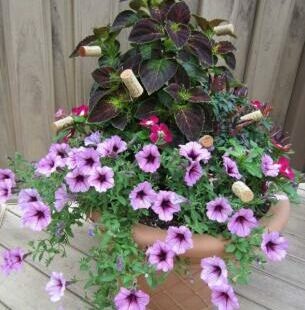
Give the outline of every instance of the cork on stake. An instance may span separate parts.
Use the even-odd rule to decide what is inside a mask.
[[[62,130],[73,125],[74,121],[72,117],[70,116],[68,116],[64,118],[57,121],[53,123],[52,130],[53,128],[53,133],[56,135]]]
[[[100,57],[102,54],[101,48],[98,46],[81,46],[79,49],[79,55],[82,57]]]
[[[218,35],[234,35],[234,25],[232,24],[227,24],[225,25],[220,25],[213,28],[213,29],[217,36]]]
[[[207,148],[211,148],[213,146],[214,142],[214,140],[212,136],[208,135],[204,135],[201,139],[200,137],[199,143],[203,146],[201,147]]]
[[[123,82],[127,88],[132,98],[137,98],[141,96],[143,94],[144,90],[142,86],[138,80],[134,73],[131,69],[127,69],[122,72],[120,76]]]
[[[261,111],[259,110],[252,112],[241,117],[240,120],[243,121],[258,121],[262,119],[263,117],[263,115]]]
[[[247,203],[253,200],[254,199],[254,195],[251,189],[244,183],[240,181],[236,181],[232,186],[232,190],[235,195],[242,201],[246,203]]]

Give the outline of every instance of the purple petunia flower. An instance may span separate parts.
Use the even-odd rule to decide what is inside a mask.
[[[228,273],[227,268],[225,263],[221,258],[214,256],[215,257],[210,257],[202,259],[201,262],[201,266],[202,270],[200,278],[205,282],[211,287],[219,285],[226,284],[228,281],[227,276],[228,278]]]
[[[285,257],[287,253],[288,243],[282,235],[278,232],[273,232],[267,233],[267,232],[263,234],[263,240],[261,246],[262,250],[270,261],[280,261],[285,258]]]
[[[50,153],[47,155],[38,162],[36,166],[36,172],[40,174],[48,177],[53,173],[55,172],[58,166],[59,158],[55,153]]]
[[[178,196],[176,193],[169,191],[160,191],[156,196],[155,200],[153,204],[152,209],[156,214],[158,214],[160,220],[167,221],[171,221],[173,218],[173,214],[179,212],[180,210],[180,204],[177,200]]]
[[[90,187],[89,181],[89,177],[86,173],[85,175],[82,170],[78,168],[75,169],[67,174],[65,178],[71,192],[75,193],[80,192],[86,192],[88,191]]]
[[[97,146],[101,141],[101,136],[99,131],[98,131],[96,132],[95,132],[85,138],[84,142],[85,146]]]
[[[192,162],[190,162],[187,168],[184,178],[185,183],[190,187],[194,186],[200,179],[202,177],[203,173],[202,166],[201,168],[200,162],[196,161]]]
[[[226,222],[228,218],[231,214],[233,210],[232,210],[231,206],[226,198],[220,197],[219,197],[207,203],[206,207],[207,209],[207,217],[211,220],[216,221],[220,223],[222,223]]]
[[[69,145],[65,143],[60,143],[62,144],[56,143],[58,144],[52,144],[49,150],[49,154],[53,154],[57,156],[58,158],[56,162],[57,166],[60,167],[65,167],[69,152],[70,152],[70,147]]]
[[[113,136],[103,141],[102,143],[98,144],[97,150],[99,153],[101,157],[109,157],[114,158],[118,156],[118,154],[119,154],[127,150],[127,143],[124,141],[118,136]]]
[[[193,244],[192,235],[191,231],[186,227],[185,226],[181,226],[179,227],[169,227],[167,231],[166,243],[168,244],[173,252],[178,255],[184,254],[187,250],[193,248]]]
[[[114,174],[113,169],[105,166],[104,167],[100,167],[96,168],[92,175],[89,178],[89,184],[94,187],[96,191],[101,192],[105,192],[109,189],[114,187]]]
[[[82,147],[78,148],[72,148],[68,154],[68,158],[66,160],[67,167],[70,169],[74,169],[77,168],[78,164],[79,156],[78,158],[79,153],[80,153],[86,150],[86,148]]]
[[[250,235],[252,229],[256,227],[257,227],[258,223],[256,219],[252,210],[250,209],[245,209],[243,208],[236,212],[229,221],[228,226],[229,231],[233,234],[235,234],[240,237],[245,237],[249,235]]]
[[[145,146],[144,145],[143,149],[136,154],[135,157],[139,166],[144,172],[153,173],[157,171],[159,169],[160,165],[160,154],[158,149],[156,145],[150,144]]]
[[[100,166],[100,157],[98,153],[95,149],[91,148],[87,148],[77,154],[77,167],[85,174],[90,174],[94,172],[96,168]]]
[[[230,176],[238,180],[242,178],[242,176],[239,172],[237,165],[235,161],[226,156],[223,156],[223,163],[226,173]]]
[[[5,275],[9,275],[12,271],[18,271],[22,268],[25,256],[25,254],[23,250],[19,248],[14,248],[16,249],[6,250],[2,253],[3,263],[0,265],[1,269]]]
[[[149,295],[140,290],[136,291],[137,290],[129,290],[125,288],[122,287],[119,292],[115,297],[114,300],[115,306],[117,310],[145,310],[147,305],[148,305],[150,300]]]
[[[261,167],[262,171],[265,176],[275,177],[278,176],[280,168],[280,165],[275,163],[274,162],[272,158],[269,155],[265,154],[262,157]]]
[[[51,213],[50,208],[46,205],[39,201],[38,202],[34,202],[28,205],[24,211],[21,218],[22,225],[31,229],[35,231],[41,231],[47,227],[50,224],[51,220]]]
[[[64,277],[63,273],[53,272],[52,273],[50,279],[45,288],[46,291],[50,297],[50,299],[52,302],[56,302],[60,300],[64,295],[67,283]]]
[[[58,188],[55,193],[55,201],[54,206],[57,211],[58,212],[62,211],[66,204],[72,201],[73,199],[72,195],[70,195],[67,191],[65,184],[62,184],[61,187]]]
[[[162,270],[163,272],[167,272],[173,269],[174,267],[174,260],[175,254],[172,250],[168,244],[160,241],[156,241],[154,244],[147,249],[146,254],[148,257],[148,262],[152,265],[156,267],[156,270]]]
[[[0,182],[0,203],[5,203],[11,196],[11,183],[10,181],[6,179],[5,181]]]
[[[211,299],[213,304],[218,307],[218,310],[231,310],[238,309],[240,308],[238,300],[236,296],[232,287],[227,284],[225,284],[218,286],[214,286],[212,289],[212,294]]]
[[[16,185],[15,174],[9,169],[0,169],[0,183],[5,181],[9,181],[11,185],[11,187],[15,187]]]
[[[145,181],[137,185],[131,192],[129,196],[130,201],[131,205],[134,210],[141,209],[149,209],[154,201],[156,196],[156,192],[153,190],[152,185],[148,182]]]
[[[182,146],[181,144],[179,147],[180,149],[179,154],[187,159],[192,162],[195,161],[199,162],[202,161],[205,163],[206,163],[210,160],[211,156],[211,154],[208,150],[204,148],[197,142],[190,142]]]
[[[18,198],[18,204],[20,208],[24,210],[25,209],[27,208],[28,204],[35,202],[41,201],[41,198],[37,190],[35,189],[24,189],[20,191]]]

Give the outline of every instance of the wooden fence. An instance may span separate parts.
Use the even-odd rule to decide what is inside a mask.
[[[116,0],[0,0],[0,165],[5,165],[6,157],[17,151],[22,152],[28,159],[35,160],[45,153],[51,140],[49,127],[55,110],[60,107],[70,110],[72,106],[87,102],[89,89],[92,82],[90,73],[96,65],[96,59],[69,59],[68,56],[74,46],[81,38],[90,33],[93,27],[110,23],[118,12],[128,6],[128,1],[120,3]],[[258,98],[272,103],[274,107],[274,118],[276,122],[290,130],[297,153],[295,160],[295,166],[300,169],[304,168],[305,142],[302,135],[305,130],[305,92],[304,88],[305,62],[304,46],[305,36],[305,0],[189,0],[192,10],[210,19],[216,17],[227,19],[235,25],[238,38],[234,43],[238,47],[236,76],[249,85],[251,98]],[[122,49],[127,47],[126,34],[122,33]]]

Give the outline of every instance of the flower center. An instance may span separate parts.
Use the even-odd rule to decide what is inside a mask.
[[[139,190],[141,191],[137,192],[136,198],[141,199],[143,199],[146,195],[144,191],[143,190]]]
[[[246,222],[246,218],[243,216],[239,216],[236,218],[236,222],[240,224],[244,224]]]
[[[161,250],[159,254],[158,255],[159,260],[161,261],[165,261],[167,258],[167,252],[162,250]]]
[[[84,181],[84,176],[82,175],[77,175],[75,179],[76,179],[77,183],[78,181],[79,183]]]
[[[228,174],[232,174],[233,172],[233,167],[232,166],[228,166],[227,170]]]
[[[216,205],[214,208],[215,211],[217,212],[221,212],[223,210],[223,206],[219,204],[220,205]]]
[[[137,297],[134,293],[130,293],[128,297],[127,298],[130,304],[138,303],[137,302]]]
[[[172,208],[171,207],[171,202],[167,199],[163,199],[165,200],[162,200],[161,204],[161,208],[164,210]]]
[[[185,240],[185,237],[183,233],[177,233],[176,236],[177,239],[181,242]]]
[[[95,162],[93,158],[91,157],[87,158],[86,159],[86,165],[90,166],[91,168],[93,166]]]
[[[114,145],[113,147],[113,151],[114,153],[118,152],[119,148],[117,145]]]
[[[64,158],[66,155],[67,154],[63,151],[58,151],[57,154],[59,157]]]
[[[43,219],[45,216],[44,212],[40,210],[37,210],[36,212],[36,216],[38,219],[39,220]]]
[[[104,183],[106,181],[106,177],[105,174],[99,174],[98,179],[99,182]]]
[[[221,275],[222,271],[220,267],[216,265],[214,267],[214,273],[216,273],[218,277]]]
[[[150,153],[146,158],[147,162],[148,163],[152,163],[150,164],[154,163],[155,159],[155,156],[154,155]]]
[[[29,201],[30,202],[34,202],[38,201],[37,197],[35,196],[30,196]]]
[[[0,179],[0,180],[4,181],[2,180],[6,180],[10,179],[10,176],[6,174],[3,174],[1,178]]]
[[[193,151],[195,150],[191,150],[188,154],[188,157],[192,159],[192,160],[196,160],[197,158],[197,154]]]
[[[270,251],[274,251],[276,246],[276,244],[271,241],[269,241],[266,245],[267,250]]]

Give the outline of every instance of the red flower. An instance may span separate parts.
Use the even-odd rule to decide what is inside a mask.
[[[162,123],[159,125],[154,125],[151,127],[150,140],[154,143],[156,143],[162,141],[168,143],[172,142],[173,138],[172,134],[166,124]]]
[[[263,106],[265,104],[260,101],[256,99],[253,100],[251,100],[251,104],[254,108],[259,109],[261,109]]]
[[[264,103],[256,99],[252,100],[251,99],[251,104],[255,109],[260,110],[261,110],[262,114],[266,117],[268,117],[270,114],[272,110],[272,106],[270,104],[266,103]]]
[[[159,122],[159,118],[157,116],[153,115],[146,119],[143,119],[140,121],[140,125],[144,127],[148,127],[149,128],[153,126],[153,125],[157,125]]]
[[[76,107],[72,109],[72,115],[76,116],[80,116],[87,117],[89,112],[89,106],[87,105],[83,105]]]
[[[288,158],[282,156],[282,157],[279,158],[278,163],[280,165],[280,169],[279,173],[287,178],[294,181],[295,175],[291,167],[290,166],[290,162]]]

